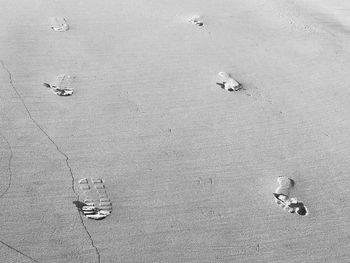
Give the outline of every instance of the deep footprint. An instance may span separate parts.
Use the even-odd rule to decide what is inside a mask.
[[[112,204],[108,196],[103,180],[99,178],[91,178],[90,182],[87,178],[86,178],[82,178],[78,183],[80,191],[83,202],[77,203],[76,205],[81,212],[88,218],[98,220],[103,219],[110,215],[112,211]],[[80,208],[77,206],[80,205]]]
[[[230,74],[226,72],[219,72],[218,75],[219,80],[218,81],[216,84],[218,84],[221,88],[231,92],[234,91],[238,91],[242,89],[243,88],[242,84],[241,84],[230,76]]]
[[[289,178],[284,176],[279,176],[281,177],[278,177],[277,181],[279,185],[273,194],[275,198],[275,202],[282,208],[287,211],[291,213],[296,213],[303,216],[308,214],[308,210],[307,209],[302,202],[298,202],[296,198],[290,198],[290,192],[293,187],[295,183],[292,179]]]
[[[69,26],[65,18],[61,17],[51,17],[50,20],[51,27],[54,31],[63,32],[67,31],[69,30]]]

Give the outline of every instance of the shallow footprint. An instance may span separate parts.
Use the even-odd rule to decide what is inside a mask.
[[[63,17],[50,17],[50,21],[51,27],[54,31],[62,32],[67,31],[69,30],[69,26],[65,18]]]
[[[291,189],[294,185],[295,184],[293,180],[287,177],[283,176],[279,176],[277,180],[278,184],[278,186],[273,194],[275,198],[276,203],[282,207],[284,209],[288,209],[288,204],[293,201],[294,201],[294,199],[290,200],[289,197],[290,191]]]
[[[218,75],[219,80],[218,81],[216,84],[218,84],[221,88],[231,92],[241,90],[243,87],[240,83],[231,77],[229,73],[225,72],[219,72]]]
[[[289,197],[291,189],[292,189],[295,183],[294,180],[284,176],[280,176],[277,180],[278,184],[279,184],[277,188],[273,194],[275,198],[275,202],[282,208],[287,211],[291,213],[296,213],[303,216],[308,214],[308,210],[307,209],[302,202],[300,202],[295,198],[291,198]]]
[[[194,16],[190,18],[189,21],[189,22],[193,24],[201,27],[204,26],[204,23],[201,17],[199,16]]]
[[[55,94],[61,96],[69,96],[73,94],[74,90],[72,87],[72,83],[74,78],[68,75],[64,74],[59,74],[55,79],[52,84],[47,83],[43,83],[44,86],[50,89]]]

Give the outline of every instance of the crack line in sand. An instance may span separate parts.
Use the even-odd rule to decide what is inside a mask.
[[[8,162],[8,184],[6,188],[2,194],[0,194],[0,198],[1,198],[7,193],[11,186],[12,182],[12,171],[11,166],[12,162],[13,154],[12,148],[9,142],[6,138],[6,137],[1,134],[0,135],[6,142],[8,146],[10,152],[10,156]]]
[[[75,183],[75,177],[74,177],[72,169],[69,163],[69,158],[67,154],[63,152],[49,135],[39,124],[32,116],[27,106],[24,101],[24,100],[16,88],[13,83],[12,75],[10,71],[2,60],[0,60],[0,62],[3,68],[8,74],[9,78],[9,82],[12,88],[15,92],[20,100],[26,111],[28,115],[31,120],[37,127],[49,140],[55,147],[58,152],[65,158],[65,162],[68,169],[71,177],[72,179],[72,183],[71,187],[73,192],[78,199],[80,197],[79,196],[75,189],[74,185]],[[99,263],[101,262],[100,257],[100,253],[98,249],[95,245],[91,235],[86,226],[84,223],[82,216],[79,211],[78,211],[81,223],[87,234],[89,239],[92,246],[95,250],[97,256],[98,262]]]
[[[19,250],[11,246],[0,240],[0,244],[1,243],[6,246],[12,250],[13,250],[27,258],[34,262],[38,262],[38,261],[31,257],[25,254]]]

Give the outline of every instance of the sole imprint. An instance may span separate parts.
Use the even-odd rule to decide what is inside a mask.
[[[229,73],[225,72],[219,72],[218,75],[219,81],[215,84],[218,84],[221,88],[231,92],[241,90],[243,87],[240,83],[231,77]]]
[[[86,217],[90,219],[100,220],[106,217],[111,214],[112,210],[112,204],[108,196],[104,182],[101,178],[92,178],[89,180],[86,178],[84,178],[80,180],[79,179],[78,183],[80,194],[81,199],[83,200],[78,208],[84,215]]]
[[[69,30],[69,26],[65,18],[61,17],[51,17],[50,20],[50,22],[52,30],[60,32],[64,32]]]
[[[74,90],[72,87],[72,83],[74,78],[68,75],[64,74],[59,74],[54,80],[52,83],[52,84],[47,83],[43,83],[44,86],[50,89],[55,94],[59,96],[69,96],[73,94]]]
[[[273,194],[275,198],[275,202],[282,208],[287,211],[291,213],[296,213],[303,216],[308,214],[307,208],[305,207],[303,203],[298,201],[297,198],[290,197],[290,192],[294,186],[295,182],[291,179],[287,177],[283,176],[279,176],[277,180],[278,184],[279,184],[277,188]]]

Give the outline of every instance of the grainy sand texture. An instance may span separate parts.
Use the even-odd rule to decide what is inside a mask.
[[[63,263],[154,262],[349,262],[350,212],[349,200],[350,144],[349,132],[350,126],[350,53],[350,5],[348,1],[314,0],[225,0],[217,1],[132,0],[124,1],[60,0],[0,0],[0,255],[0,262],[8,263],[21,262]],[[103,178],[114,212],[104,219],[97,221],[84,217],[75,204],[80,203],[78,181],[82,178]],[[278,176],[287,176],[297,182],[292,191],[307,205],[308,215],[303,217],[285,212],[275,204],[273,194]],[[42,85],[60,74],[74,76],[74,95],[63,97],[54,95]],[[245,88],[229,93],[216,84],[218,72],[227,72]],[[58,32],[51,29],[50,17],[65,18],[70,30]],[[194,17],[200,18],[202,26],[188,20]]]

